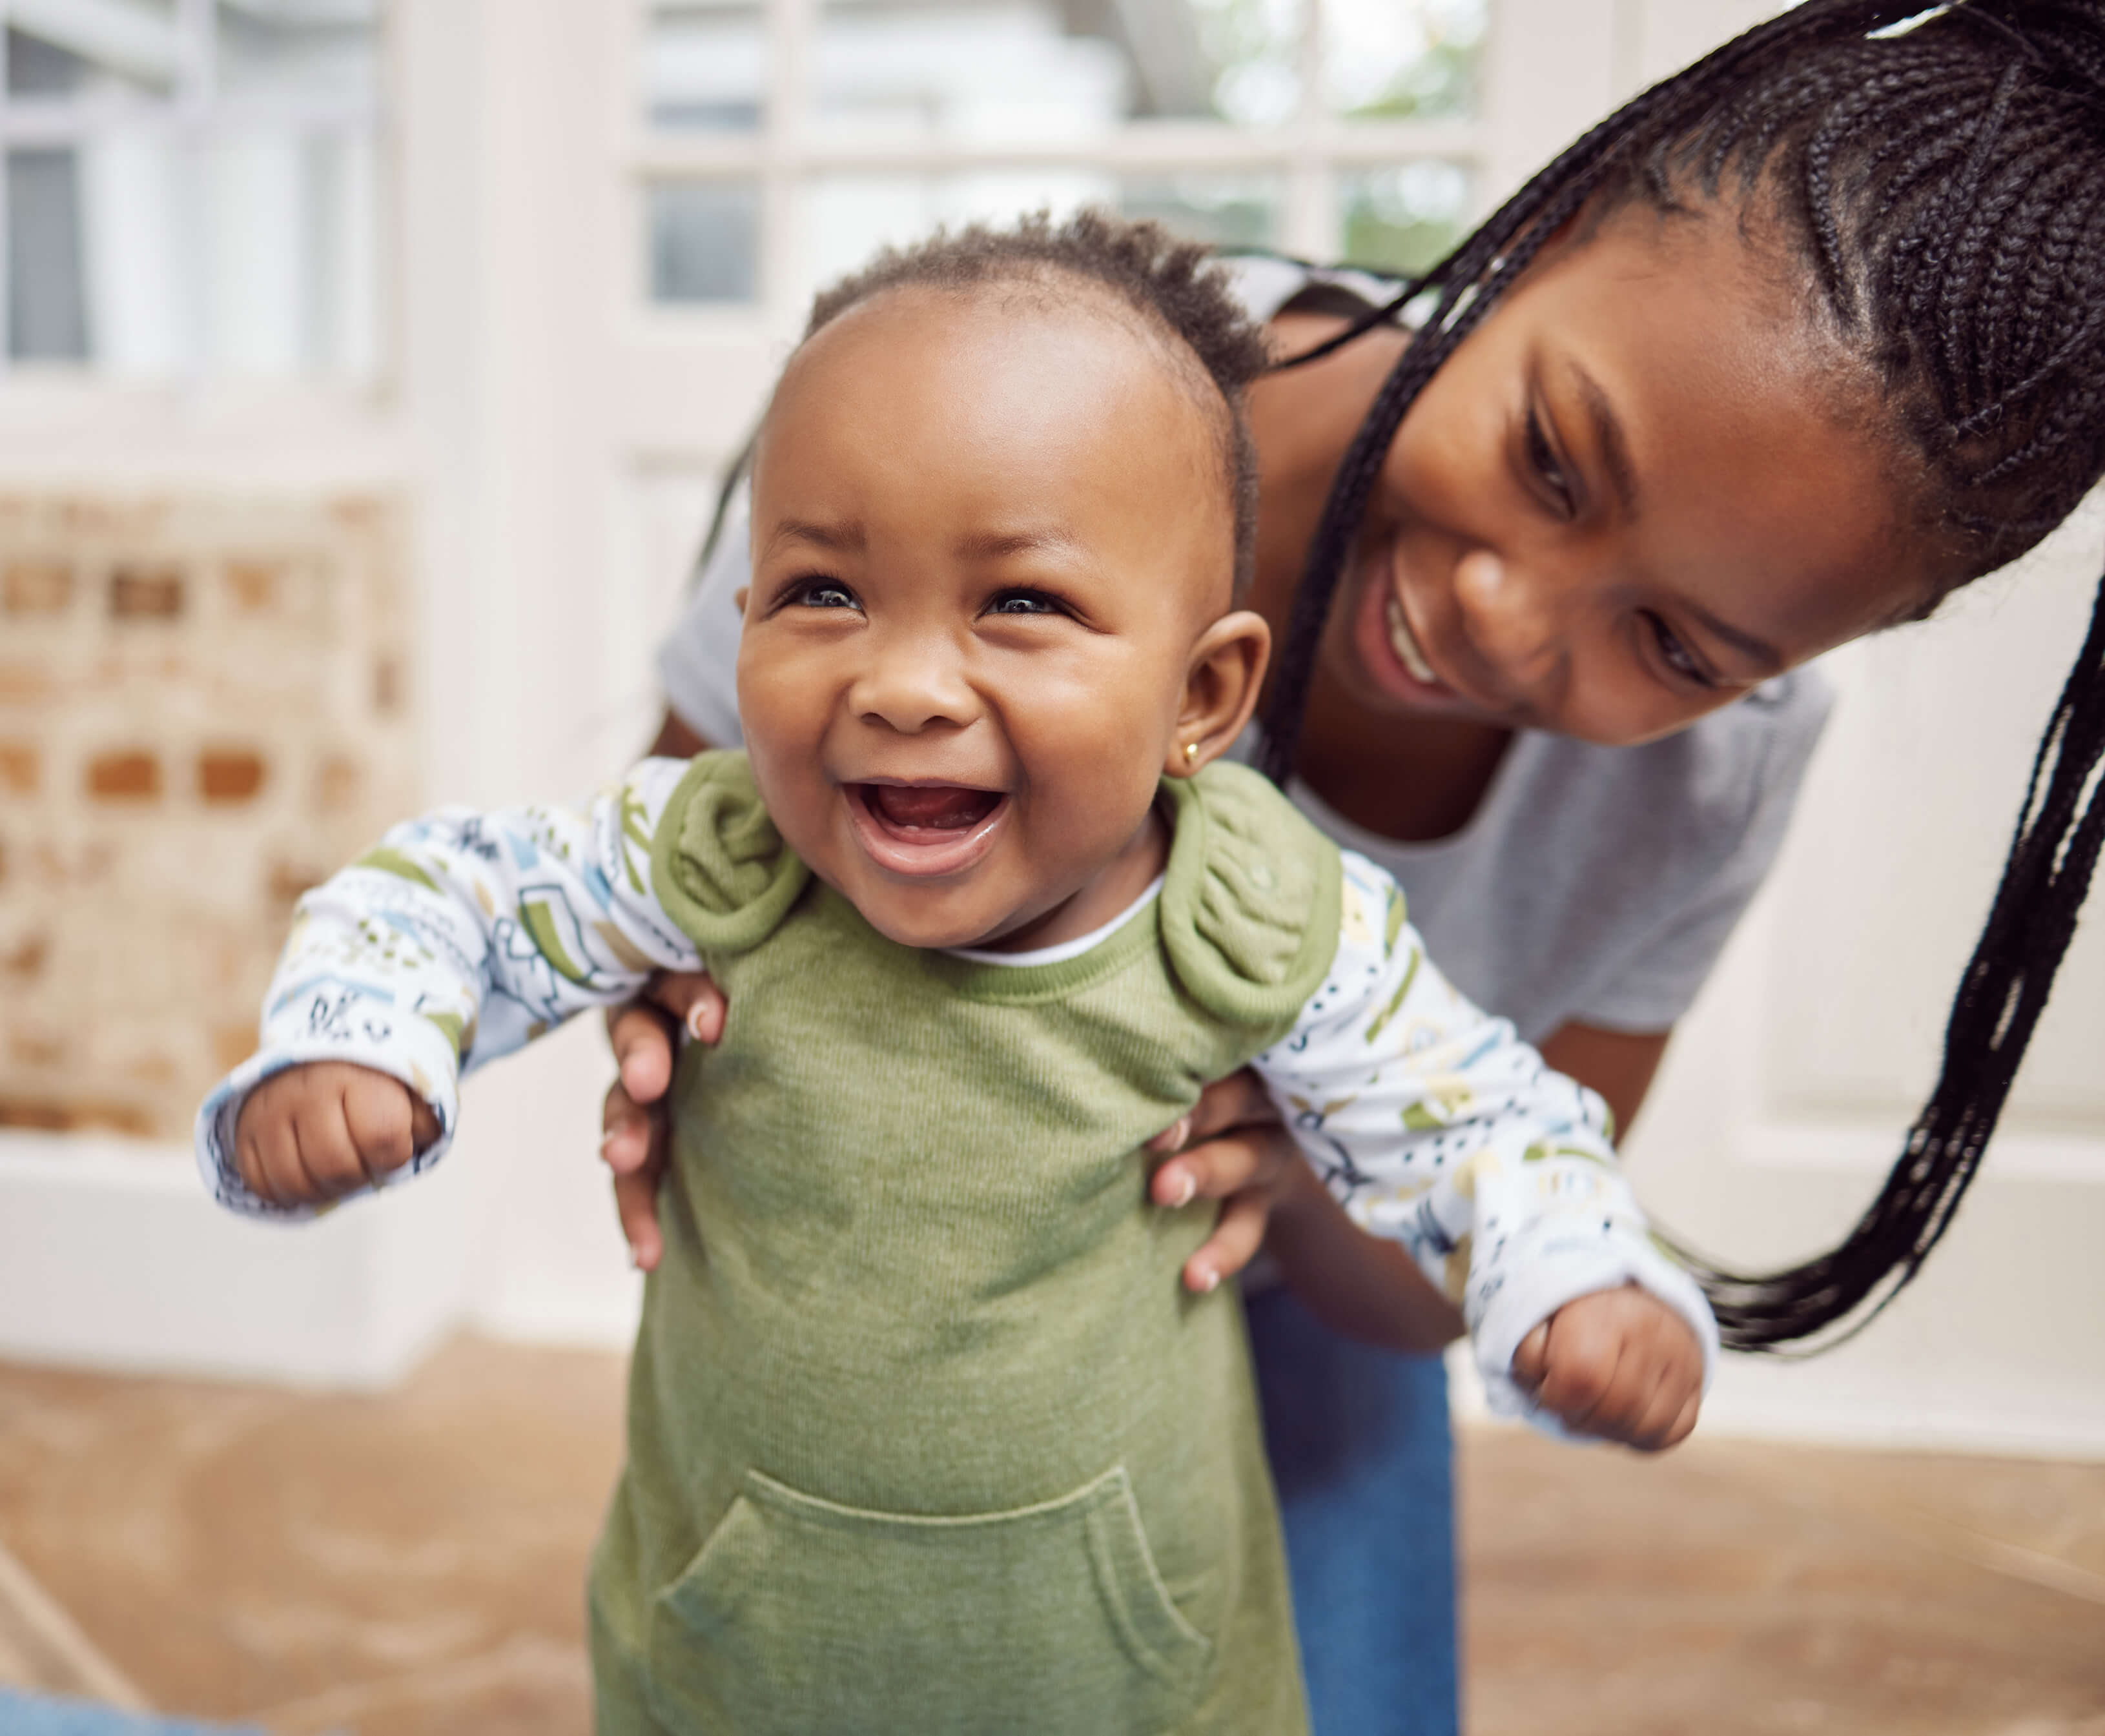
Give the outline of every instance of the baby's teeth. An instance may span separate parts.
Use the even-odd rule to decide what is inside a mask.
[[[1411,634],[1399,601],[1392,596],[1387,600],[1386,618],[1388,640],[1393,651],[1414,679],[1429,685],[1437,685],[1437,678]]]

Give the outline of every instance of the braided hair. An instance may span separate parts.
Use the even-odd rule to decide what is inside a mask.
[[[936,234],[909,247],[884,248],[867,266],[819,293],[803,334],[806,341],[849,309],[887,290],[913,284],[963,291],[994,285],[1081,280],[1101,287],[1217,408],[1224,480],[1234,508],[1234,595],[1244,595],[1254,568],[1258,462],[1243,410],[1245,388],[1266,369],[1269,356],[1264,336],[1236,298],[1225,270],[1209,247],[1179,239],[1158,222],[1126,220],[1100,209],[1085,209],[1057,223],[1043,211],[999,229],[977,224]]]
[[[1431,289],[1437,302],[1382,386],[1339,465],[1294,599],[1266,719],[1266,771],[1280,781],[1292,773],[1321,631],[1391,440],[1422,387],[1569,221],[1639,199],[1674,211],[1687,198],[1765,194],[1819,292],[1825,316],[1880,389],[1893,442],[1908,463],[1918,532],[1962,582],[2007,563],[2058,525],[2105,471],[2105,0],[1964,0],[1924,15],[1920,0],[1808,0],[1635,98],[1541,171],[1427,278],[1287,366],[1328,354]],[[2105,832],[2105,583],[2097,611],[2040,747],[2002,880],[1951,1012],[1939,1078],[1881,1193],[1838,1247],[1790,1270],[1750,1276],[1691,1263],[1710,1296],[1726,1345],[1755,1351],[1869,1322],[1914,1276],[1943,1234],[1978,1166],[2072,931]]]

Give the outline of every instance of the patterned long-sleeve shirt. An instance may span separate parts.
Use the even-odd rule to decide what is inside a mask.
[[[1627,1283],[1639,1284],[1674,1308],[1698,1335],[1708,1370],[1716,1358],[1715,1323],[1693,1280],[1657,1247],[1614,1158],[1606,1105],[1454,990],[1423,953],[1395,880],[1369,860],[1347,851],[1339,940],[1329,975],[1288,1034],[1252,1062],[1325,1185],[1364,1229],[1399,1243],[1464,1315],[1490,1404],[1504,1413],[1535,1415],[1509,1365],[1526,1333],[1572,1299]],[[428,1168],[445,1154],[457,1123],[459,1079],[575,1013],[629,999],[655,970],[696,971],[703,960],[655,897],[650,857],[658,823],[686,764],[655,759],[581,811],[539,806],[487,813],[449,808],[393,829],[381,845],[304,898],[264,1006],[259,1052],[223,1081],[199,1110],[196,1144],[204,1181],[222,1206],[256,1216],[297,1219],[311,1212],[271,1207],[244,1185],[234,1158],[240,1106],[258,1083],[284,1068],[324,1060],[357,1063],[396,1078],[432,1108],[440,1136],[385,1185]]]

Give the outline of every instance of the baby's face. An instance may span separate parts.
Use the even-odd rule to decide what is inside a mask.
[[[740,708],[757,781],[778,828],[801,858],[891,939],[916,946],[1051,944],[1108,922],[1145,884],[1161,850],[1151,810],[1160,775],[1181,768],[1192,669],[1229,602],[1233,532],[1214,420],[1156,346],[1081,287],[995,286],[963,293],[914,286],[884,292],[826,326],[792,360],[770,412],[755,460],[752,580],[737,669]]]

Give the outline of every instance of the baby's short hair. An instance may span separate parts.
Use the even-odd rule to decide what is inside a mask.
[[[1164,344],[1165,352],[1190,384],[1218,404],[1223,480],[1231,498],[1234,526],[1234,595],[1242,596],[1254,568],[1257,500],[1257,460],[1243,410],[1244,390],[1268,364],[1265,337],[1233,294],[1227,272],[1203,244],[1182,241],[1153,221],[1128,221],[1103,210],[1087,209],[1057,223],[1044,211],[1002,229],[975,224],[955,231],[945,230],[910,247],[885,249],[868,266],[816,297],[804,336],[807,339],[847,310],[887,289],[918,285],[966,292],[981,285],[1044,283],[1061,275],[1098,285]]]

